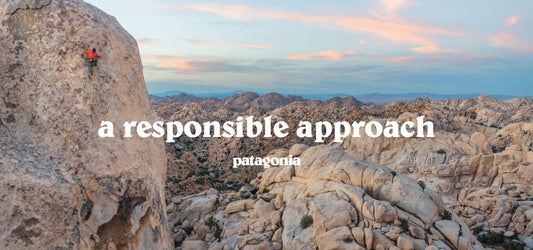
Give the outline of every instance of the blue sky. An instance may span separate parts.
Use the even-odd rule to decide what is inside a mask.
[[[439,1],[389,0],[321,1],[298,0],[288,1],[230,1],[202,2],[196,1],[88,0],[93,4],[116,18],[138,40],[144,67],[144,74],[149,92],[182,91],[192,93],[230,92],[237,90],[264,92],[274,91],[287,94],[343,93],[347,94],[427,92],[446,94],[471,93],[526,96],[533,96],[533,32],[533,0],[457,0]]]

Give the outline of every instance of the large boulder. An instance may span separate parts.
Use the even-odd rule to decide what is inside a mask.
[[[118,248],[141,249],[170,249],[172,244],[167,231],[164,192],[166,161],[163,142],[155,139],[123,138],[122,123],[126,121],[155,121],[142,75],[142,66],[136,41],[110,16],[83,1],[70,0],[0,0],[0,47],[3,51],[0,61],[0,210],[0,249],[111,249]],[[97,47],[102,57],[93,77],[89,76],[84,49]],[[98,131],[101,121],[113,121],[115,138],[99,138]]]
[[[451,220],[441,220],[444,209],[441,196],[427,188],[423,188],[412,179],[401,174],[393,175],[391,170],[384,166],[359,161],[338,148],[323,145],[307,148],[302,153],[302,166],[295,166],[295,176],[288,180],[276,180],[271,178],[283,167],[266,169],[255,181],[268,195],[264,193],[245,200],[235,200],[239,198],[238,192],[218,193],[219,202],[196,222],[172,223],[176,238],[182,241],[182,230],[189,231],[185,241],[203,239],[210,245],[219,241],[225,249],[306,249],[424,249],[429,246],[447,249],[448,245],[460,249],[473,249],[482,248],[460,219],[453,213]],[[183,198],[179,210],[187,211],[205,197],[204,193]],[[208,226],[205,237],[198,237],[200,228],[205,229],[204,224]],[[357,173],[365,176],[357,179]],[[454,225],[447,228],[441,225]]]

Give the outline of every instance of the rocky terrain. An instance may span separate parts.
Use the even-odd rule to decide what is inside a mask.
[[[454,99],[435,101],[420,99],[409,102],[396,102],[385,104],[364,104],[352,98],[336,98],[326,101],[309,100],[295,97],[283,97],[273,93],[261,97],[249,92],[221,100],[213,98],[196,98],[184,95],[152,100],[157,113],[166,120],[197,121],[217,120],[222,121],[234,119],[238,116],[253,115],[263,117],[271,115],[276,119],[287,121],[292,128],[300,120],[319,121],[383,120],[412,121],[421,114],[435,123],[436,138],[349,138],[340,143],[326,143],[345,150],[347,154],[361,161],[377,163],[391,168],[394,173],[408,176],[442,196],[445,205],[462,219],[471,232],[488,246],[504,243],[533,247],[532,230],[533,195],[531,191],[533,171],[532,155],[533,147],[532,131],[533,111],[533,98],[518,98],[501,101],[485,96],[472,99]],[[314,145],[313,141],[290,136],[282,139],[247,138],[239,139],[207,139],[193,140],[185,138],[172,145],[166,145],[169,162],[168,191],[173,195],[192,195],[213,187],[219,190],[230,189],[237,191],[241,185],[248,183],[264,170],[260,167],[232,170],[230,159],[235,156],[264,155],[278,148],[285,148],[296,143]]]
[[[301,120],[317,121],[324,120],[336,120],[354,116],[359,117],[363,113],[360,108],[363,104],[351,97],[343,98],[335,98],[327,101],[309,100],[293,96],[285,97],[276,93],[272,93],[262,96],[249,92],[222,99],[193,97],[185,94],[162,99],[152,99],[152,104],[157,114],[165,121],[196,121],[200,122],[217,121],[221,122],[234,120],[239,116],[255,116],[261,119],[271,114],[273,122],[281,120],[287,122],[290,127],[290,136],[283,138],[265,138],[261,137],[251,138],[197,138],[179,137],[176,143],[167,145],[167,151],[169,159],[168,180],[169,190],[175,194],[191,194],[212,187],[219,189],[228,189],[238,190],[242,185],[250,182],[261,169],[257,168],[252,168],[236,170],[231,168],[232,157],[246,157],[252,155],[263,155],[273,150],[297,143],[314,144],[314,140],[310,138],[297,138],[294,129]]]
[[[400,121],[412,120],[419,115],[424,115],[438,124],[439,131],[434,138],[423,139],[387,138],[374,139],[370,138],[351,138],[338,145],[356,158],[389,166],[397,172],[409,175],[440,193],[452,210],[462,217],[472,230],[477,232],[488,231],[503,233],[509,236],[518,235],[529,242],[533,233],[533,177],[533,99],[522,98],[500,101],[482,96],[472,100],[450,100],[433,102],[420,114],[405,113],[397,117]]]
[[[167,171],[163,141],[137,138],[100,138],[97,131],[101,121],[108,120],[118,124],[127,121],[142,119],[153,122],[154,117],[144,82],[141,63],[136,41],[110,16],[81,0],[0,0],[0,47],[3,51],[0,64],[0,249],[173,249],[166,218],[164,190],[164,179]],[[103,56],[94,76],[90,79],[83,50],[95,46]],[[121,133],[120,126],[115,129],[115,134]]]
[[[280,157],[290,155],[301,156],[302,166],[283,166],[266,170],[253,180],[251,185],[245,186],[238,192],[221,193],[213,188],[198,194],[184,197],[174,196],[168,207],[170,225],[173,229],[175,242],[182,249],[454,249],[484,249],[464,222],[446,208],[440,196],[435,192],[418,184],[415,180],[381,165],[361,162],[337,147],[327,146],[310,147],[296,143],[290,150],[277,151],[275,156]]]

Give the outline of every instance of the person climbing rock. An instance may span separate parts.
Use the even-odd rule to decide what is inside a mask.
[[[100,55],[96,53],[96,48],[93,48],[92,51],[86,50],[85,48],[85,53],[89,54],[88,55],[88,59],[89,63],[92,63],[95,68],[97,65],[97,57],[100,58],[102,57]]]

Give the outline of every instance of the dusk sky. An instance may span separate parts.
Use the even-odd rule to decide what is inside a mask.
[[[347,94],[427,92],[445,94],[474,94],[533,96],[533,0],[473,0],[421,1],[400,0],[316,1],[302,0],[280,1],[222,1],[212,2],[160,0],[156,1],[136,0],[87,0],[114,17],[137,39],[141,53],[147,87],[152,94],[170,91],[182,91],[190,93],[212,93],[242,90],[265,93],[272,91],[288,94],[342,93]]]

